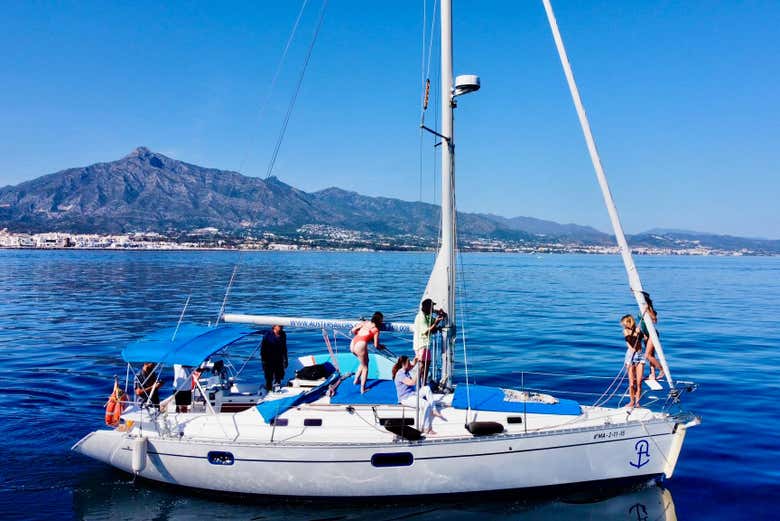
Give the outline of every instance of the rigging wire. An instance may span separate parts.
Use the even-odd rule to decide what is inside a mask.
[[[302,18],[309,1],[310,0],[303,0],[302,4],[285,45],[266,95],[259,108],[258,115],[258,121],[262,121],[264,115],[269,104],[287,57],[289,51],[293,42]],[[245,153],[239,165],[238,171],[241,171],[249,153],[250,147]]]
[[[425,58],[426,36],[425,27],[426,29],[427,1],[423,0],[422,19],[421,60],[420,68],[421,78],[421,85],[425,83],[426,76],[425,69]],[[423,196],[424,142],[424,130],[421,125],[419,132],[419,201],[422,201]],[[425,111],[427,107],[426,97],[428,93],[423,93],[421,121],[424,121]]]
[[[286,133],[287,127],[297,100],[309,62],[323,22],[326,9],[328,4],[328,0],[323,0],[319,13],[318,18],[306,56],[300,72],[294,93],[290,100],[284,120],[266,172],[266,180],[271,176],[283,141]]]
[[[258,115],[258,120],[262,118],[269,104],[289,52],[298,30],[309,0],[303,0],[297,16],[283,50],[267,93],[260,107]],[[231,288],[238,270],[242,261],[244,251],[240,249],[238,259],[234,267],[215,325],[218,325],[225,310],[228,301]],[[292,105],[288,110],[287,118],[281,131],[279,139],[276,146],[273,159],[269,167],[269,172],[272,170],[286,127],[292,109]],[[246,152],[239,166],[240,171],[246,159],[249,151]],[[303,70],[297,87],[300,88],[300,83],[302,80]],[[312,42],[309,53],[311,53]],[[321,12],[321,16],[325,13]],[[320,17],[320,24],[322,20]]]
[[[187,297],[175,329],[172,336],[171,341],[172,343],[175,339],[181,324],[183,320],[189,303],[191,298],[191,294],[187,296]]]
[[[235,265],[227,286],[223,300],[214,326],[218,325],[223,315],[234,281],[239,268],[240,260],[239,256],[239,261]]]
[[[423,179],[424,163],[424,147],[425,140],[423,127],[425,123],[425,117],[430,99],[430,71],[433,45],[435,33],[435,25],[438,0],[434,0],[432,10],[430,26],[429,30],[427,29],[428,25],[426,20],[427,12],[427,1],[423,2],[421,61],[421,104],[420,127],[419,152],[419,200],[423,201],[424,185]]]

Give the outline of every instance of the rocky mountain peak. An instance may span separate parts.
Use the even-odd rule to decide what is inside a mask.
[[[129,158],[136,157],[145,157],[153,154],[147,147],[143,146],[139,146],[132,151],[125,157]]]
[[[164,168],[164,159],[168,159],[164,156],[153,152],[144,146],[139,146],[124,158],[127,159],[138,159],[142,161],[148,162],[149,165],[156,168]]]

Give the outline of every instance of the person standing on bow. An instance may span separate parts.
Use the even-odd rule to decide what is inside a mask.
[[[645,337],[643,333],[636,323],[633,316],[626,314],[621,319],[621,324],[623,327],[623,333],[627,348],[624,362],[626,366],[629,378],[629,392],[630,400],[628,408],[638,407],[641,396],[645,359],[642,348],[642,342]]]
[[[261,358],[265,380],[265,387],[267,391],[271,391],[275,385],[281,385],[284,378],[286,368],[288,367],[288,357],[286,333],[283,329],[283,326],[277,324],[272,327],[271,331],[267,332],[263,338],[261,344]]]
[[[379,337],[380,332],[383,322],[383,314],[377,311],[372,316],[371,321],[362,321],[353,327],[351,331],[354,336],[351,341],[350,350],[359,360],[359,365],[356,371],[353,383],[356,385],[360,382],[361,394],[365,394],[365,389],[368,372],[368,342],[373,342],[375,348],[380,350]]]
[[[647,306],[644,315],[637,316],[637,320],[640,328],[645,338],[646,349],[645,352],[645,357],[650,366],[650,370],[649,379],[653,380],[656,379],[655,370],[658,369],[659,373],[657,379],[663,379],[665,375],[662,366],[655,356],[655,348],[644,318],[648,316],[655,326],[657,322],[657,313],[654,308],[652,300],[647,292],[643,292]],[[655,333],[659,334],[657,328]]]
[[[413,347],[415,354],[415,363],[419,363],[418,370],[420,377],[420,384],[423,385],[427,384],[429,367],[431,359],[430,348],[430,341],[432,333],[434,333],[444,318],[443,314],[439,313],[434,320],[432,316],[434,303],[431,299],[427,298],[421,302],[420,310],[417,314],[414,323]]]

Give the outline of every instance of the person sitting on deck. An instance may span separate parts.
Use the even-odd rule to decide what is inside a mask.
[[[286,335],[282,325],[277,325],[272,326],[272,330],[265,334],[261,343],[261,358],[265,379],[265,390],[270,391],[275,385],[281,385],[288,363],[288,353],[287,348]]]
[[[434,413],[432,392],[429,386],[422,386],[417,389],[418,380],[417,375],[413,376],[411,374],[414,364],[404,355],[399,357],[392,370],[393,379],[395,383],[399,404],[417,408],[418,404],[423,413],[422,431],[427,434],[435,434],[432,427]]]
[[[156,364],[152,362],[147,362],[143,364],[141,372],[136,376],[135,387],[135,394],[141,399],[143,404],[150,403],[152,408],[159,409],[160,400],[159,397],[159,389],[163,382],[158,379],[155,369]]]

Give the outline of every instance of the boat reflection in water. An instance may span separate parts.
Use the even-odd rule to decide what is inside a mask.
[[[74,513],[77,519],[90,520],[160,519],[178,521],[207,518],[216,519],[310,520],[317,519],[351,520],[366,519],[377,521],[411,518],[416,520],[469,521],[476,519],[559,520],[671,521],[677,519],[671,492],[659,485],[646,485],[612,494],[589,492],[543,500],[534,499],[518,500],[505,497],[486,500],[473,495],[463,499],[402,500],[392,499],[381,503],[340,501],[317,502],[293,501],[270,498],[233,496],[227,499],[212,498],[207,496],[180,496],[178,489],[144,482],[119,484],[115,481],[118,474],[110,473],[102,484],[94,481],[82,484],[74,491]]]

